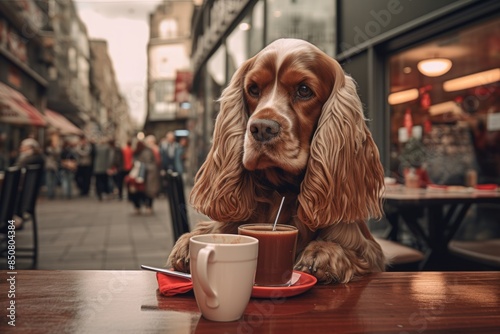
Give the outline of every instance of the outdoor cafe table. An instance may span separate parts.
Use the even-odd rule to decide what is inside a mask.
[[[201,317],[192,292],[167,298],[158,293],[155,273],[143,271],[35,271],[17,271],[14,275],[2,270],[0,307],[3,313],[0,325],[0,333],[222,333],[332,333],[336,332],[421,333],[445,332],[450,333],[500,333],[500,272],[391,272],[371,274],[348,284],[317,285],[305,293],[293,297],[272,299],[251,299],[243,316],[239,321],[224,323],[212,322]],[[8,325],[9,315],[15,315],[15,328]],[[8,310],[13,301],[15,306],[14,312]],[[9,296],[9,290],[14,292],[16,296]]]
[[[392,227],[388,237],[393,240],[398,240],[398,223],[400,217],[414,236],[428,248],[427,255],[427,260],[424,264],[425,269],[439,269],[441,264],[446,260],[448,252],[448,245],[462,223],[472,204],[487,203],[500,203],[500,191],[435,191],[423,189],[408,189],[404,187],[388,187],[383,195],[386,217]],[[422,226],[419,217],[426,217],[427,226]]]

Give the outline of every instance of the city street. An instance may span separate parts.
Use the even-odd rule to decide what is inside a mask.
[[[163,197],[155,200],[154,205],[154,213],[150,215],[134,215],[132,204],[126,200],[120,201],[114,199],[104,200],[100,202],[95,197],[75,197],[69,200],[63,199],[48,200],[44,196],[40,196],[37,205],[38,228],[39,238],[39,256],[38,269],[95,269],[133,270],[139,269],[141,264],[145,264],[153,266],[164,266],[173,244],[172,228],[170,224],[170,212],[167,198]],[[26,223],[23,229],[16,232],[16,247],[30,246],[31,236],[31,223]],[[189,212],[191,226],[203,217],[193,212]],[[23,269],[27,264],[24,259],[16,259],[16,269]]]

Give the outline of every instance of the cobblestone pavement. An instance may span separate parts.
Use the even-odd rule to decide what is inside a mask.
[[[134,215],[132,204],[126,200],[111,199],[100,201],[92,197],[75,197],[71,199],[61,199],[49,200],[42,196],[38,199],[36,212],[38,220],[39,246],[39,254],[38,269],[83,269],[138,270],[141,264],[155,266],[164,266],[173,244],[172,228],[170,222],[170,212],[167,198],[163,197],[154,200],[154,210],[153,214]],[[23,229],[16,232],[16,246],[30,245],[31,233],[31,226],[28,221]],[[189,210],[190,222],[192,226],[205,217]],[[22,269],[26,264],[19,258],[17,268]]]

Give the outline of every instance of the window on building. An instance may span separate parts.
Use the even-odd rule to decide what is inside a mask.
[[[68,50],[68,63],[70,71],[76,71],[77,69],[77,58],[76,51],[74,47],[69,47]]]
[[[231,32],[226,41],[228,54],[228,65],[229,71],[228,75],[229,77],[234,73],[236,69],[240,67],[244,61],[246,61],[249,57],[248,45],[248,41],[249,31],[251,27],[249,20],[244,20],[239,23],[238,27]]]
[[[252,9],[247,14],[227,38],[226,43],[228,55],[228,62],[227,66],[228,70],[228,77],[231,77],[236,70],[238,68],[248,59],[254,55],[264,47],[263,33],[264,19],[264,1],[258,1]]]
[[[431,183],[451,185],[466,185],[466,176],[471,170],[476,172],[480,183],[500,183],[500,57],[500,21],[496,18],[443,36],[395,54],[389,58],[389,70],[390,94],[387,99],[390,106],[390,154],[392,175],[401,178],[407,168],[426,168]]]
[[[316,0],[312,6],[310,0],[275,0],[267,2],[267,42],[269,43],[280,38],[296,38],[306,40],[310,42],[331,56],[334,56],[335,34],[336,36],[335,25],[335,1],[327,0]]]
[[[158,102],[173,102],[175,98],[175,81],[171,80],[161,80],[163,81],[158,81],[154,83],[155,101]]]
[[[161,38],[174,38],[178,37],[178,24],[176,20],[172,19],[164,19],[160,22],[159,27],[159,33]]]
[[[249,49],[249,55],[252,56],[256,54],[265,46],[264,41],[264,16],[265,0],[259,0],[255,5],[252,11],[250,19],[251,25],[249,32],[249,41],[248,45]]]
[[[221,45],[208,61],[207,69],[210,76],[211,76],[215,83],[222,87],[226,85],[226,47],[222,46]]]

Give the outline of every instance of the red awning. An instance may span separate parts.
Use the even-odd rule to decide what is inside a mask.
[[[83,134],[83,131],[77,127],[66,118],[62,115],[52,110],[46,109],[45,114],[46,118],[49,123],[49,125],[57,129],[63,135],[79,135]]]
[[[30,125],[40,127],[45,127],[47,124],[42,114],[33,106],[27,100],[22,94],[6,85],[0,82],[0,121],[3,123],[21,125]]]

